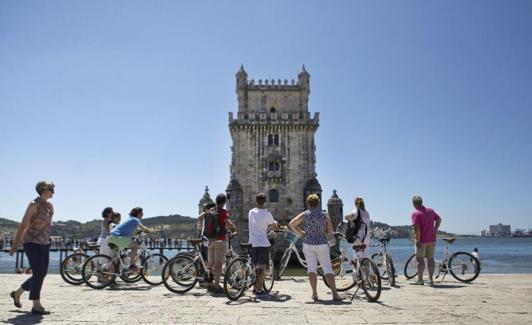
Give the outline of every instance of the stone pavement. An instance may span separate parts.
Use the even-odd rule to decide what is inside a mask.
[[[23,308],[19,310],[13,306],[8,294],[27,277],[23,275],[0,274],[0,323],[15,324],[79,324],[100,323],[127,324],[148,323],[197,324],[201,323],[216,324],[250,324],[257,323],[280,324],[381,324],[390,323],[409,324],[414,323],[437,324],[532,324],[532,274],[518,275],[481,275],[473,284],[463,284],[451,278],[442,283],[437,282],[435,287],[410,285],[403,277],[398,280],[398,287],[389,289],[385,284],[379,303],[370,303],[359,293],[352,302],[348,300],[340,303],[331,302],[329,292],[321,280],[318,284],[321,301],[314,303],[310,298],[310,288],[306,277],[292,277],[276,283],[273,296],[256,299],[249,292],[237,302],[230,302],[224,295],[212,296],[202,289],[196,288],[183,296],[168,292],[164,286],[152,287],[141,282],[129,286],[121,282],[116,289],[93,290],[85,286],[71,286],[62,281],[59,275],[50,275],[46,278],[42,295],[44,305],[52,311],[51,315],[41,317],[30,314],[31,304],[26,293],[22,298]]]

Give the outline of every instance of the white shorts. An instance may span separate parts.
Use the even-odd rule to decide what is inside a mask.
[[[303,244],[303,251],[307,264],[307,269],[308,273],[317,273],[318,261],[325,274],[333,274],[329,248],[328,244],[316,245],[311,245]]]

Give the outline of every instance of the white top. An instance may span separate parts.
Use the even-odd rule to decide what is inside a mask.
[[[269,211],[265,209],[254,208],[249,211],[248,217],[249,227],[249,243],[254,247],[270,247],[270,243],[267,236],[268,230],[268,226],[275,223],[275,221],[272,215]]]
[[[365,210],[360,209],[360,212],[363,224],[360,228],[356,236],[355,242],[356,244],[360,243],[365,234],[366,236],[363,242],[367,245],[367,249],[369,249],[369,245],[371,240],[371,236],[370,231],[371,233],[370,225],[371,221],[370,218],[369,213]],[[352,220],[356,220],[359,216],[358,215],[358,209],[353,209],[352,214],[355,218]],[[347,219],[346,217],[346,221],[348,221]],[[366,230],[367,228],[367,232],[366,234]]]

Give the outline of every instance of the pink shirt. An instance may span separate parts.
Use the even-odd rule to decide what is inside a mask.
[[[432,243],[436,241],[435,221],[440,220],[440,216],[432,209],[423,206],[415,210],[412,214],[412,226],[419,225],[420,233],[420,243]]]

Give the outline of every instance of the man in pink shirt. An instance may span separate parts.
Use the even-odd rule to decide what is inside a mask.
[[[434,256],[436,241],[436,235],[441,222],[440,216],[432,209],[424,206],[421,196],[413,196],[413,205],[415,210],[412,214],[412,225],[415,231],[417,265],[418,271],[418,280],[412,284],[423,285],[423,274],[425,266],[424,263],[424,258],[427,258],[429,274],[429,285],[433,285],[433,275],[435,267]]]

